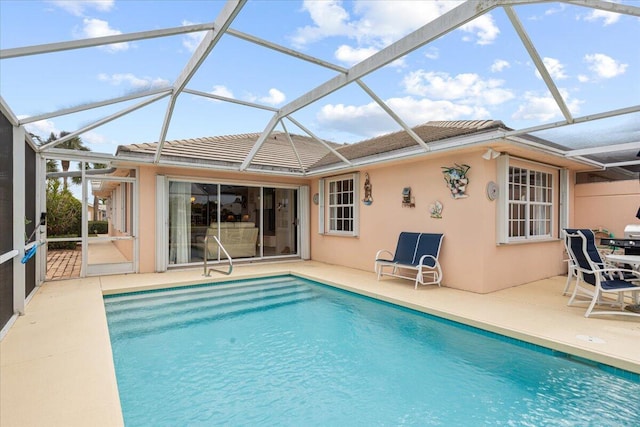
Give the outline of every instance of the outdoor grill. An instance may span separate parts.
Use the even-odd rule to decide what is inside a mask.
[[[601,239],[601,245],[606,245],[621,248],[623,248],[625,255],[640,255],[640,224],[628,224],[624,230],[624,238],[605,238]]]

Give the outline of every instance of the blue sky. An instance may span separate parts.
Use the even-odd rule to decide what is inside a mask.
[[[432,120],[497,119],[516,129],[564,119],[502,8],[483,16],[365,77],[363,81],[411,127]],[[640,25],[639,18],[556,2],[514,7],[514,9],[575,117],[636,105],[640,97]],[[189,60],[203,33],[196,33],[106,46],[0,60],[0,94],[19,118],[112,98],[145,89],[171,85]],[[348,68],[459,4],[451,1],[249,1],[232,24],[231,28]],[[11,48],[215,21],[224,1],[0,1],[0,49]],[[186,87],[279,108],[335,76],[336,72],[266,49],[226,34]],[[349,85],[296,112],[293,117],[320,137],[338,142],[353,142],[401,129],[358,85]],[[167,136],[167,140],[263,131],[273,113],[182,93],[178,100]],[[80,136],[93,151],[114,153],[117,145],[158,141],[167,105],[167,98]],[[133,101],[31,124],[27,129],[46,138],[50,132],[73,131],[140,101]],[[288,131],[305,134],[293,125],[286,121]]]

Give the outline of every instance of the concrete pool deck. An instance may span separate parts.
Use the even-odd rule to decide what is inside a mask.
[[[554,277],[489,294],[482,295],[443,287],[427,286],[414,290],[412,281],[386,277],[378,282],[374,273],[308,261],[237,265],[231,277],[213,272],[209,279],[202,276],[202,268],[156,274],[117,275],[49,282],[38,288],[26,308],[26,314],[18,319],[0,343],[0,425],[4,427],[51,426],[119,426],[123,424],[102,295],[171,286],[232,280],[266,275],[291,273],[472,325],[640,374],[640,317],[608,316],[585,319],[585,306],[567,307],[568,296],[561,296],[565,283],[565,276]]]

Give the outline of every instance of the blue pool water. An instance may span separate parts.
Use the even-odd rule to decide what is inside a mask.
[[[279,277],[106,297],[105,302],[123,414],[127,426],[246,426],[267,425],[292,426],[386,426],[407,425],[430,426],[640,426],[640,382],[635,374],[619,375],[519,342],[294,277]]]

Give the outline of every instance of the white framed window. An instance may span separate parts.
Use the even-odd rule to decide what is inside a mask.
[[[357,173],[344,175],[319,180],[320,181],[320,189],[319,194],[321,198],[319,205],[320,213],[319,217],[320,233],[350,236],[358,236],[358,190],[359,182]]]
[[[553,176],[549,173],[524,168],[510,166],[508,175],[509,215],[508,238],[513,239],[525,239],[543,237],[551,237],[552,231],[553,187]]]
[[[555,174],[542,165],[534,163],[521,165],[517,164],[511,165],[507,158],[502,160],[503,165],[497,169],[505,190],[502,190],[499,204],[501,212],[497,214],[498,243],[512,243],[533,240],[553,239],[554,218],[557,208],[555,200]]]

